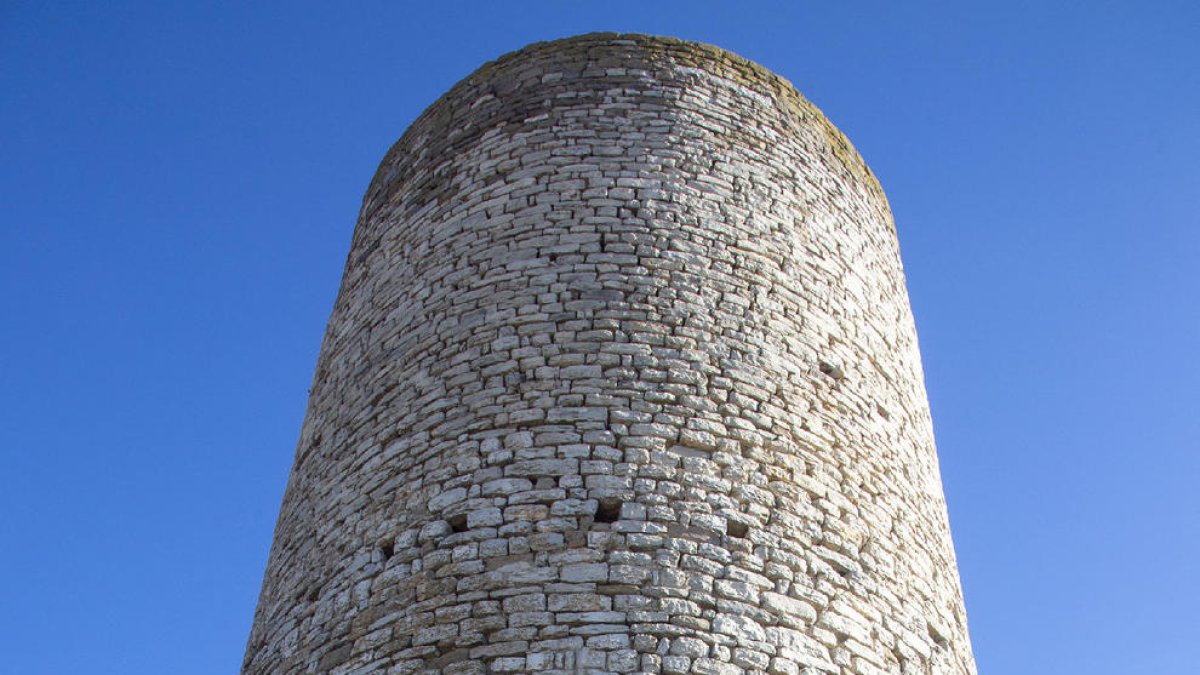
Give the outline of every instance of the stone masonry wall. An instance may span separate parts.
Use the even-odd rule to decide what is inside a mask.
[[[891,215],[878,184],[846,139],[784,80],[734,55],[710,46],[647,36],[590,35],[527,47],[480,68],[427,110],[388,153],[367,193],[321,353],[247,651],[243,673],[583,673],[966,674],[974,671],[916,342]]]

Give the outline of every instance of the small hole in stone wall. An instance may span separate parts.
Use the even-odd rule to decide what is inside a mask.
[[[937,647],[944,649],[949,647],[949,640],[933,623],[927,623],[928,634]]]
[[[842,369],[831,363],[824,361],[819,361],[819,368],[822,373],[836,380],[840,380],[844,378],[844,373]]]
[[[310,602],[314,602],[318,600],[320,593],[320,588],[313,588],[308,594],[307,599]]]
[[[748,524],[739,522],[732,520],[727,520],[727,535],[736,538],[745,538],[748,534],[749,528]]]
[[[385,561],[391,558],[394,553],[394,540],[390,539],[386,539],[379,542],[379,549],[382,554]]]
[[[619,520],[622,506],[622,500],[615,498],[603,498],[599,500],[597,510],[595,516],[595,522],[602,523],[612,523]]]
[[[459,533],[467,531],[468,528],[467,523],[467,514],[463,513],[447,517],[447,521],[454,532]]]

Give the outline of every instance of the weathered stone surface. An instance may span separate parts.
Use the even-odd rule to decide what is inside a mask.
[[[366,195],[319,361],[243,667],[244,674],[367,673],[601,672],[974,674],[913,326],[891,217],[880,187],[845,138],[786,81],[717,47],[646,36],[591,35],[531,46],[483,66],[429,108],[386,155]]]

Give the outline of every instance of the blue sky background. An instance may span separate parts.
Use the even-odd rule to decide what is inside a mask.
[[[298,3],[0,2],[0,611],[1,672],[18,674],[233,674],[239,667],[325,321],[335,295],[362,193],[384,152],[426,105],[483,62],[530,42],[600,29],[657,33],[714,43],[761,63],[788,78],[849,136],[884,184],[896,216],[922,348],[973,640],[981,674],[1193,673],[1200,658],[1200,280],[1200,5],[1190,1],[972,2],[609,2]]]

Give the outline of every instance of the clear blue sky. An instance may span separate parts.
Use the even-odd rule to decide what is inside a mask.
[[[0,642],[6,645],[0,671],[17,674],[232,674],[239,667],[323,329],[335,295],[361,195],[383,153],[425,106],[481,63],[532,41],[597,30],[650,32],[716,43],[786,76],[846,132],[881,179],[896,215],[920,336],[975,650],[986,675],[1195,673],[1200,651],[1200,5],[1190,1],[970,2],[608,2],[247,3],[2,2],[0,15]]]

